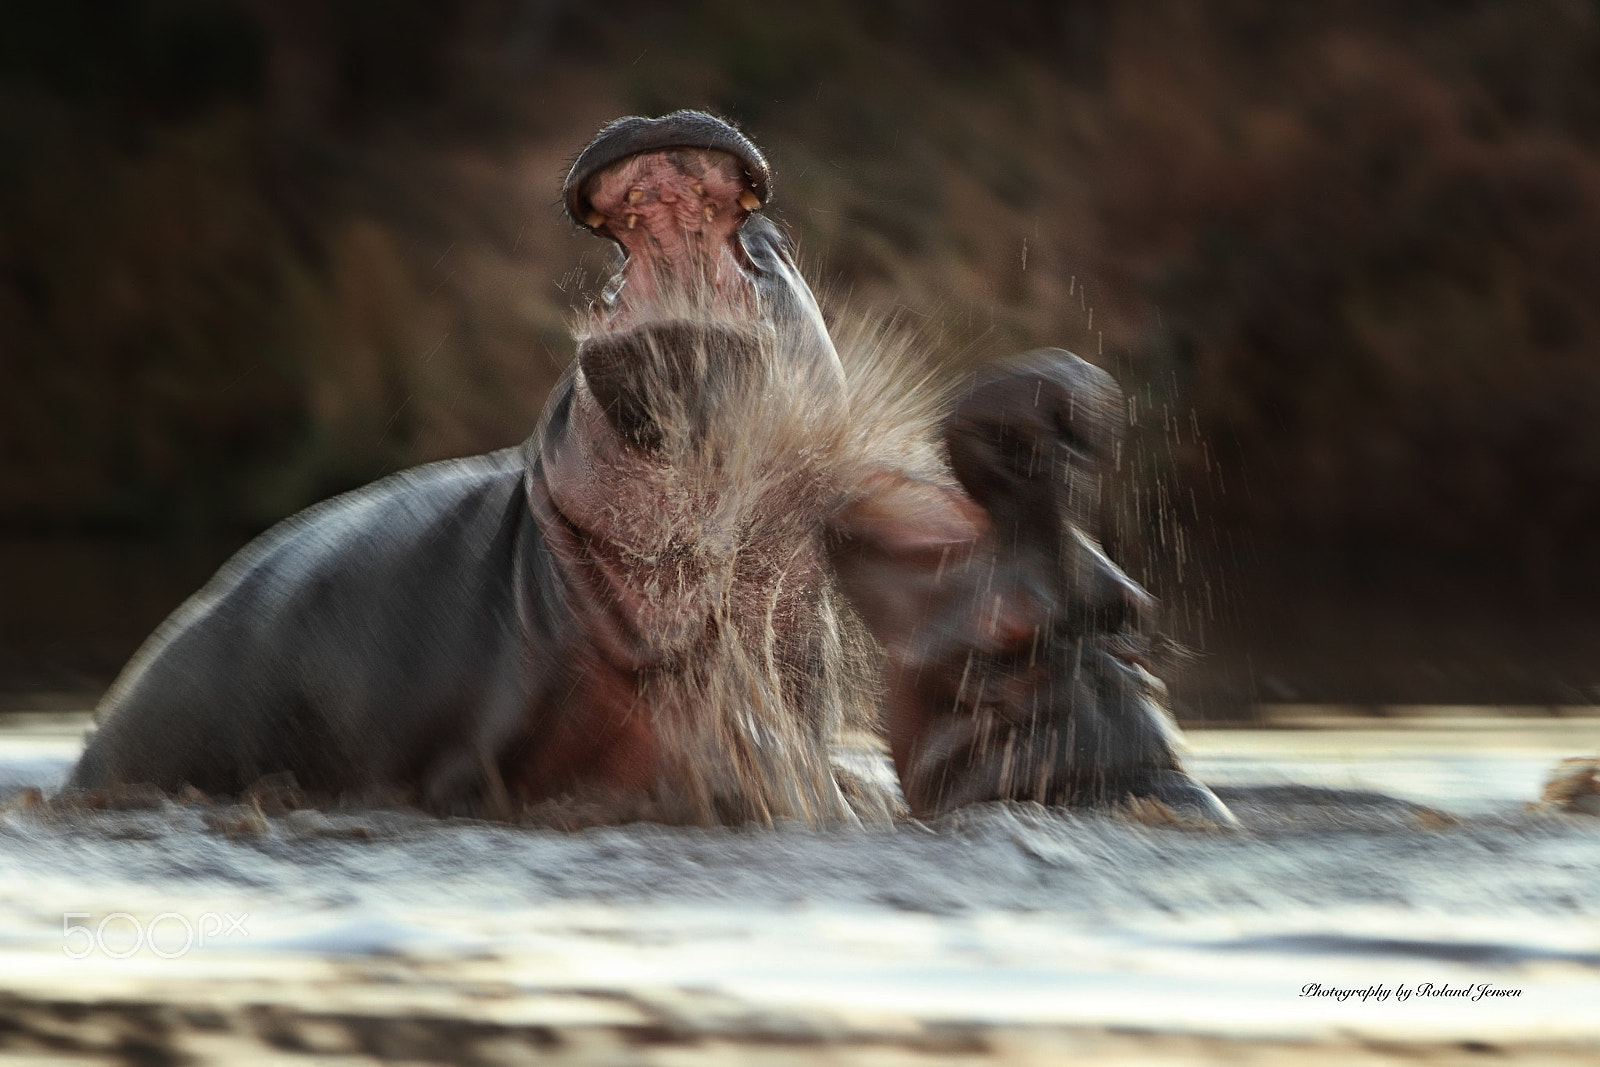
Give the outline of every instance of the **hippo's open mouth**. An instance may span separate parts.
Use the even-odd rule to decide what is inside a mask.
[[[604,327],[614,332],[681,315],[686,309],[720,318],[750,318],[753,314],[752,260],[737,238],[741,225],[766,200],[770,179],[767,163],[757,148],[730,126],[700,112],[682,111],[656,119],[629,117],[605,127],[574,164],[563,189],[566,209],[574,221],[616,242],[625,257],[618,283],[608,293]]]
[[[769,169],[759,150],[734,128],[702,112],[682,111],[658,118],[625,117],[605,127],[578,157],[564,185],[564,205],[574,221],[618,245],[620,267],[595,304],[578,343],[579,390],[592,397],[623,441],[683,463],[682,449],[715,451],[716,438],[741,437],[797,413],[842,409],[843,373],[819,307],[796,267],[783,233],[757,211],[770,192]],[[781,371],[788,385],[777,389],[771,378]]]

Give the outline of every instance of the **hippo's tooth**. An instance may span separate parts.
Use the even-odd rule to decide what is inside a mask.
[[[716,212],[716,205],[708,203],[704,206],[702,211],[703,217],[707,222],[711,221],[715,218]]]
[[[590,228],[597,229],[607,221],[607,216],[597,211],[592,211],[586,215],[584,221]]]
[[[739,194],[738,202],[742,208],[748,211],[755,211],[761,207],[761,201],[752,190],[746,189]]]
[[[704,194],[705,190],[704,184],[698,181],[691,184],[691,188],[695,195],[699,196]]]
[[[630,213],[625,217],[626,229],[633,230],[636,226],[639,216],[634,213]]]
[[[640,188],[632,188],[627,195],[627,203],[631,205],[639,203],[644,198],[644,191]]]

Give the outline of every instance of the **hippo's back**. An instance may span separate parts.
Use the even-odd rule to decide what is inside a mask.
[[[346,796],[421,784],[422,799],[448,807],[472,799],[485,765],[526,723],[542,675],[550,666],[527,658],[529,628],[550,629],[542,546],[526,505],[523,460],[515,449],[406,471],[316,506],[267,532],[243,550],[160,627],[125,669],[98,709],[100,723],[70,779],[74,788],[101,789],[121,783],[151,783],[170,790],[187,783],[207,792],[235,793],[265,775],[289,772],[311,793]],[[532,647],[551,648],[550,635],[540,634]]]

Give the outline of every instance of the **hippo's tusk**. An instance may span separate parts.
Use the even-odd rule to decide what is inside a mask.
[[[762,204],[761,201],[752,190],[746,189],[740,192],[738,200],[739,205],[747,211],[754,211],[760,208]]]
[[[597,211],[593,211],[585,216],[584,222],[591,228],[597,229],[604,225],[607,220],[607,216]]]

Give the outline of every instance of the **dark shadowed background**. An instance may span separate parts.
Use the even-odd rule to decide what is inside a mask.
[[[1593,704],[1600,701],[1600,6],[1595,0],[1229,0],[1217,3],[864,0],[785,5],[627,0],[11,0],[0,11],[0,692],[86,692],[104,685],[145,634],[245,539],[298,508],[406,465],[503,446],[526,436],[571,348],[567,319],[601,277],[604,249],[561,219],[556,188],[570,158],[602,122],[623,114],[706,106],[742,124],[774,160],[774,214],[792,230],[820,287],[916,326],[955,368],[1046,343],[1070,348],[1118,374],[1134,401],[1123,500],[1107,540],[1166,602],[1168,628],[1199,652],[1178,674],[1177,703],[1188,719],[1242,719],[1257,702]]]

